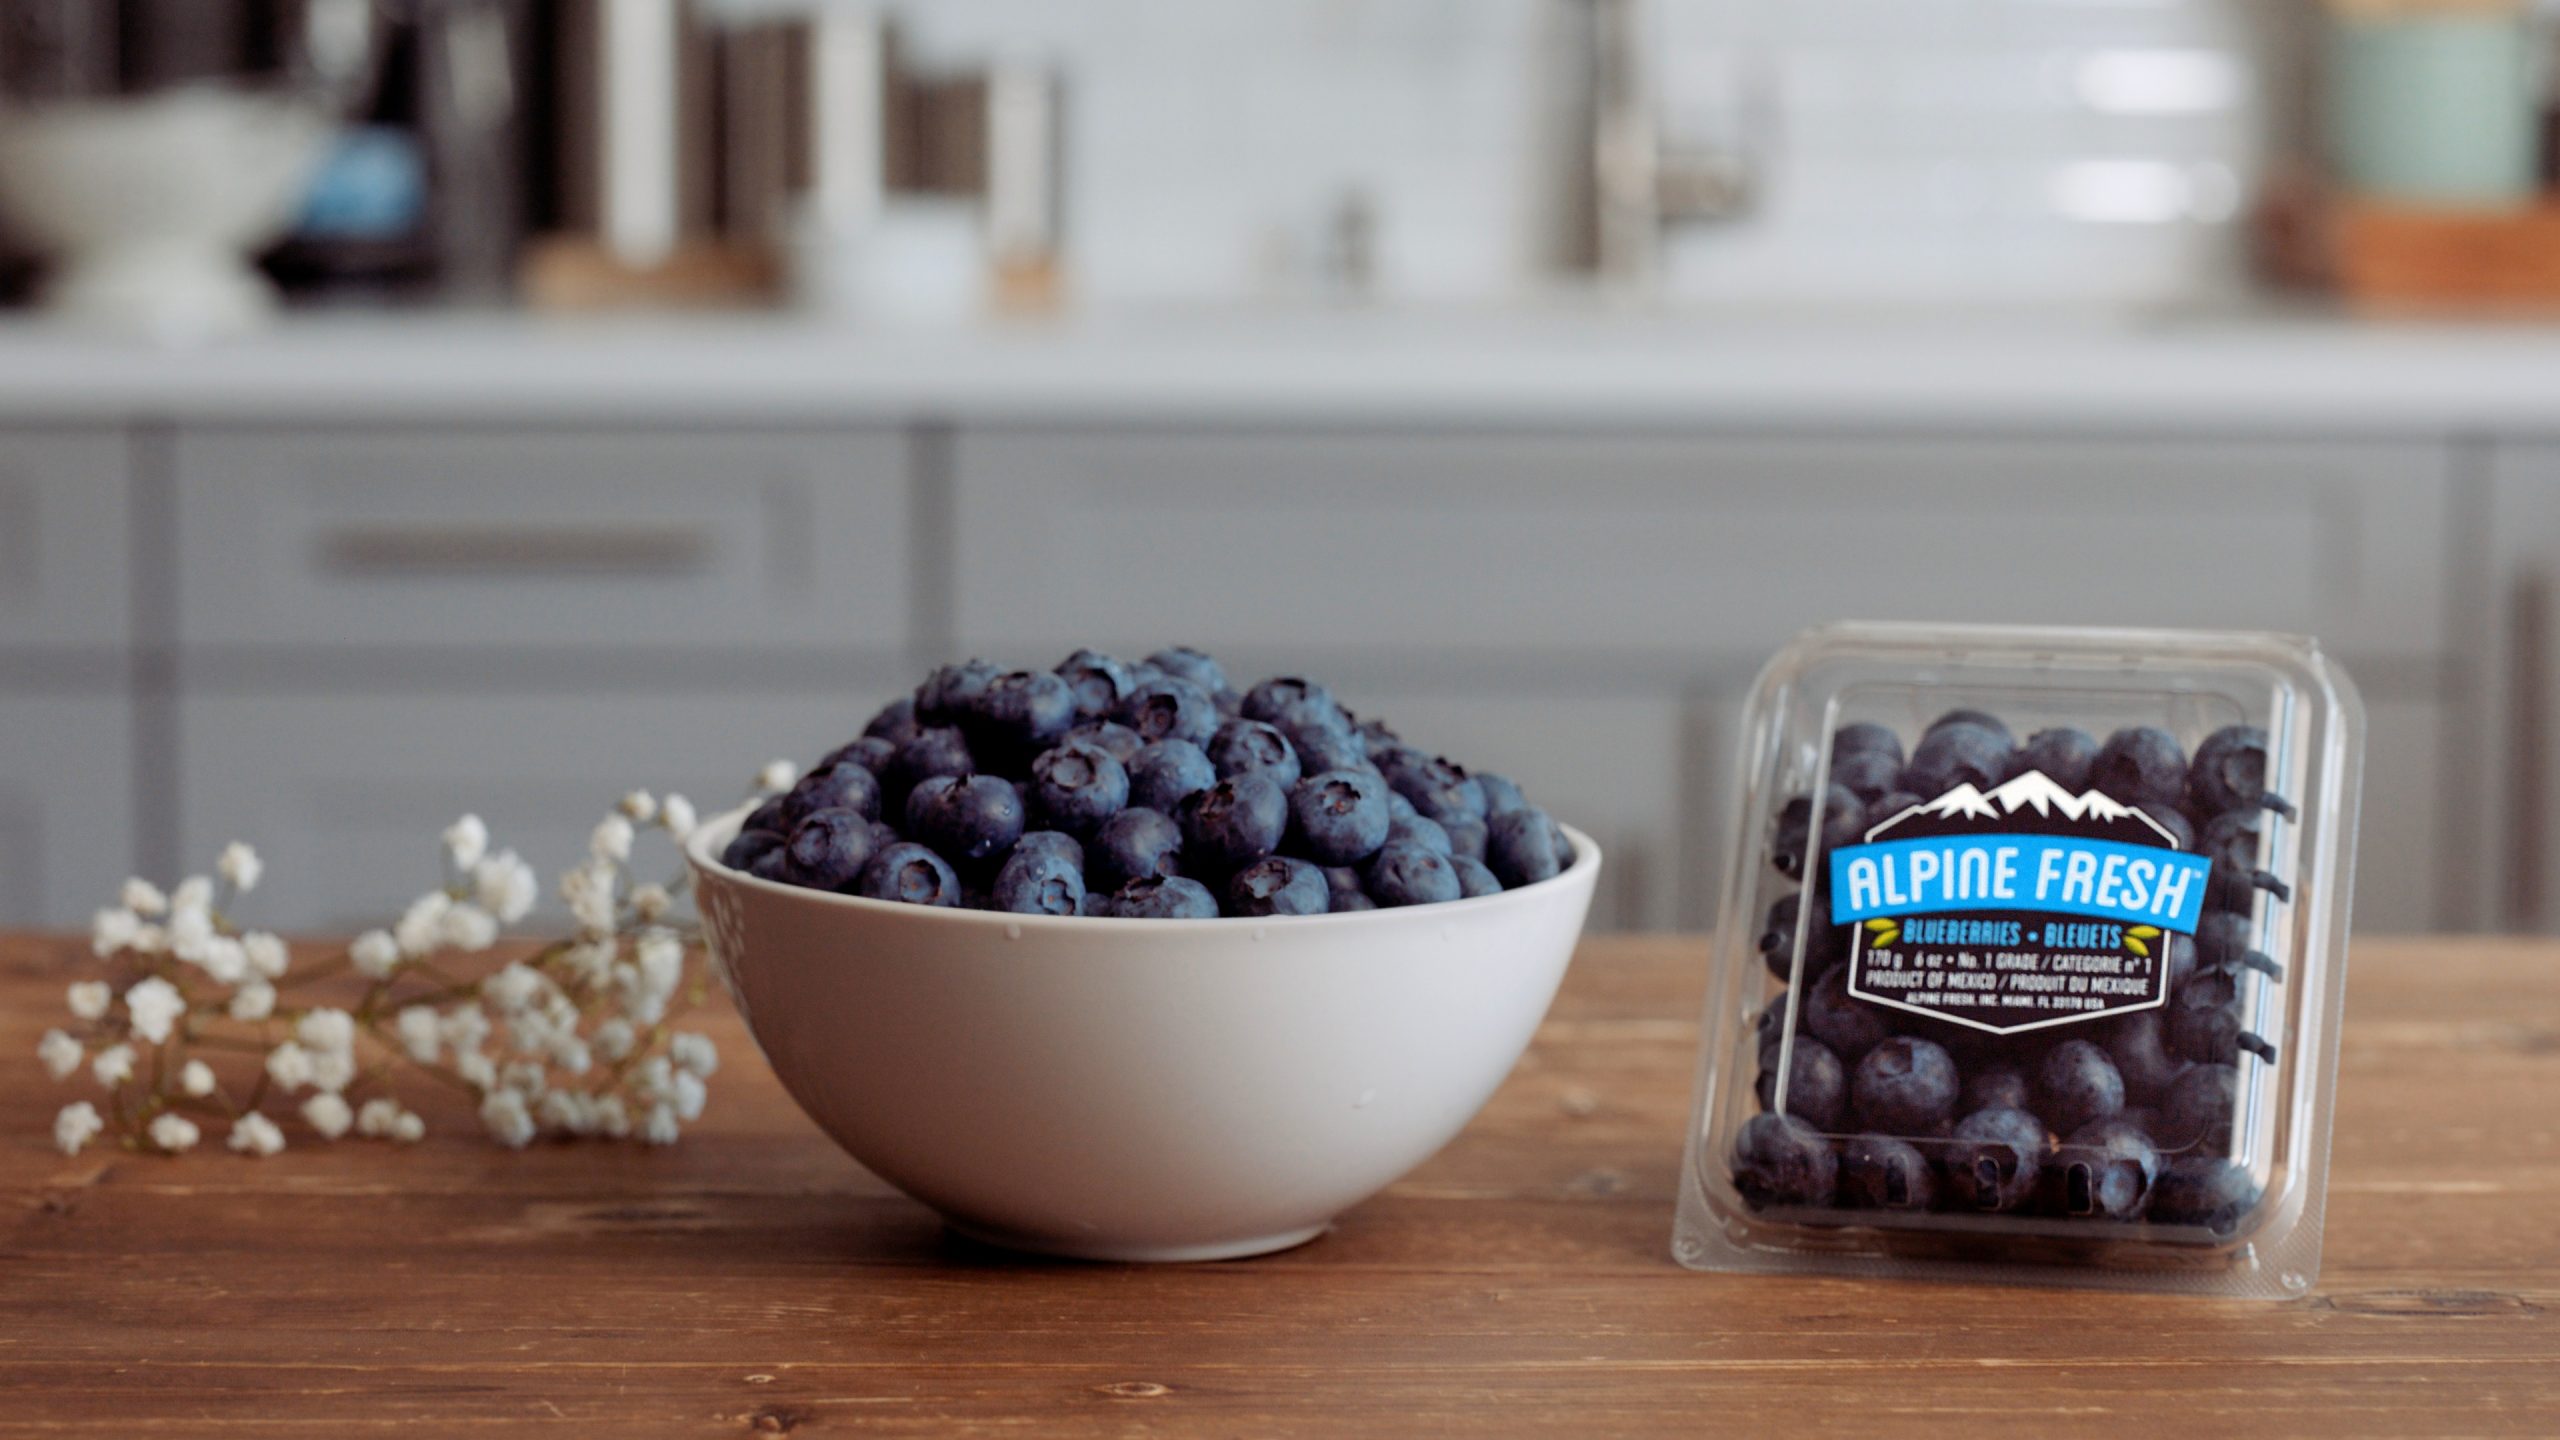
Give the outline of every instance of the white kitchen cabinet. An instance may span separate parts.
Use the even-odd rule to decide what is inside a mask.
[[[2485,498],[2477,518],[2479,555],[2466,569],[2478,618],[2458,636],[2466,669],[2477,678],[2474,716],[2457,751],[2465,767],[2465,793],[2479,797],[2462,837],[2466,853],[2479,858],[2467,873],[2469,906],[2501,928],[2560,933],[2560,443],[2499,446],[2491,458]]]
[[[179,631],[188,645],[441,648],[556,647],[626,651],[676,648],[886,650],[905,645],[910,628],[910,488],[904,440],[895,432],[314,430],[186,432],[177,443]]]
[[[116,430],[36,430],[0,431],[0,652],[105,650],[122,647],[131,640],[131,486],[126,439]]]
[[[1095,638],[1126,645],[1176,631],[1206,644],[1443,658],[1563,653],[1748,664],[1807,623],[1843,617],[2249,627],[2315,632],[2346,654],[2433,655],[2446,625],[2447,449],[2430,444],[2075,440],[1644,438],[1293,432],[1055,433],[963,432],[956,449],[954,620],[964,645],[1050,651]]]
[[[191,863],[206,863],[232,837],[253,842],[269,860],[269,875],[245,918],[262,925],[337,932],[386,921],[417,893],[440,883],[438,833],[460,813],[481,814],[498,845],[515,848],[544,873],[546,907],[559,908],[551,887],[559,869],[583,856],[588,831],[629,788],[683,791],[706,817],[740,801],[761,762],[780,756],[804,764],[857,733],[868,716],[901,688],[894,666],[874,678],[850,677],[842,691],[727,694],[631,690],[541,695],[191,695],[183,701],[177,826]],[[655,843],[641,853],[647,868],[675,872],[673,849]]]
[[[119,886],[138,864],[132,711],[122,695],[0,695],[0,927],[82,928],[93,910],[112,902]]]

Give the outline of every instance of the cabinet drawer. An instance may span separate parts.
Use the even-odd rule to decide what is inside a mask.
[[[0,927],[81,928],[95,908],[112,903],[122,882],[136,866],[131,708],[121,696],[0,696],[0,923]]]
[[[887,648],[905,644],[909,603],[909,508],[903,442],[885,432],[786,436],[610,433],[473,434],[353,432],[189,435],[178,444],[181,629],[189,643],[256,645],[661,647],[686,644],[760,647]]]
[[[0,432],[0,650],[112,649],[128,642],[130,610],[130,484],[126,441],[115,432]]]
[[[1238,431],[1161,436],[971,434],[958,447],[956,626],[966,643],[1135,641],[1169,625],[1208,643],[1415,651],[1591,648],[1751,660],[1813,621],[1850,617],[2259,627],[2311,632],[2352,653],[2433,654],[2443,637],[2447,455],[2429,445],[2058,441],[1646,439],[1286,435]]]
[[[248,839],[271,863],[249,918],[261,925],[335,932],[382,923],[438,878],[440,830],[462,812],[481,814],[498,844],[517,849],[543,873],[545,908],[557,911],[556,872],[583,856],[587,833],[622,794],[634,787],[685,792],[706,817],[741,800],[759,764],[779,756],[804,764],[856,734],[872,712],[900,690],[893,665],[873,685],[857,680],[839,694],[740,695],[620,693],[614,695],[333,697],[195,696],[183,701],[180,832],[190,864],[207,864],[226,840]],[[676,863],[662,843],[644,852],[643,872]]]

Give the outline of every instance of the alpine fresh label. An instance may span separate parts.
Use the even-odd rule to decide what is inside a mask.
[[[1995,1033],[2011,1033],[2155,1007],[2166,1001],[2168,937],[2193,932],[2203,910],[2210,864],[2176,848],[2172,835],[2142,812],[2095,791],[2075,795],[2033,770],[1984,793],[1969,783],[1877,823],[1861,844],[1842,847],[1827,858],[1832,922],[1854,926],[1848,988],[1856,997]]]

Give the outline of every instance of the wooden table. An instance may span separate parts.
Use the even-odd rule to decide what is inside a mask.
[[[0,1151],[0,1434],[349,1436],[403,1422],[440,1437],[518,1430],[615,1437],[752,1433],[1349,1435],[1510,1434],[2408,1435],[2560,1435],[2560,944],[2374,940],[2356,954],[2325,1273],[2314,1297],[2283,1305],[2082,1292],[1688,1274],[1666,1255],[1705,953],[1699,941],[1590,941],[1536,1047],[1484,1115],[1447,1151],[1303,1250],[1247,1262],[1155,1269],[1036,1263],[967,1246],[853,1166],[793,1110],[726,1015],[711,1115],[677,1147],[491,1147],[455,1111],[420,1148],[303,1144],[262,1163],[215,1151],[172,1160],[51,1151],[48,1119],[64,1097],[29,1056],[82,952],[74,943],[0,939]]]

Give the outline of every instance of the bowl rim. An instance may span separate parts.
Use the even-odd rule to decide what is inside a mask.
[[[679,848],[698,880],[713,880],[801,902],[832,906],[851,914],[894,916],[922,923],[1058,930],[1090,935],[1115,931],[1139,934],[1238,933],[1238,927],[1279,925],[1294,928],[1382,923],[1392,917],[1479,915],[1506,905],[1526,905],[1568,884],[1586,884],[1594,879],[1603,859],[1601,849],[1587,833],[1557,821],[1575,850],[1572,862],[1555,876],[1513,890],[1433,904],[1311,915],[1153,919],[1105,916],[1058,916],[910,904],[787,884],[758,877],[723,864],[710,847],[715,839],[725,846],[745,817],[768,797],[756,797],[698,823]]]

